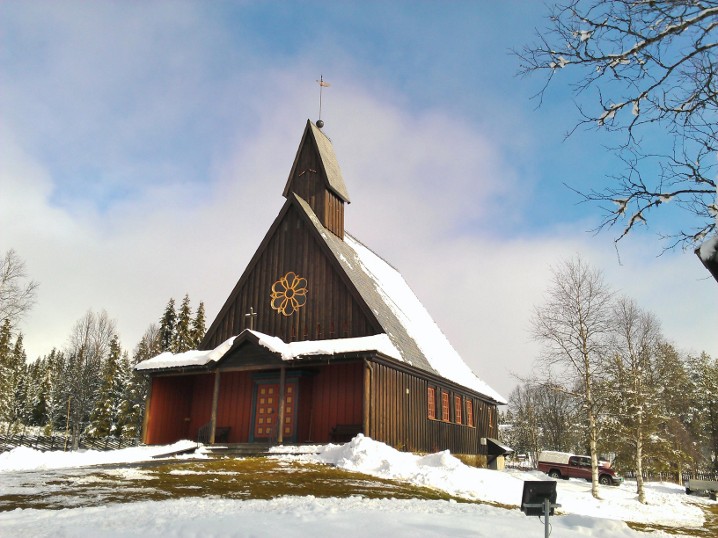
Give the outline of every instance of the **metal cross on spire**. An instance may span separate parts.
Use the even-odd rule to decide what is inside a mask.
[[[325,123],[321,120],[322,100],[322,92],[324,87],[330,87],[329,83],[323,80],[323,75],[320,75],[320,79],[315,81],[319,84],[320,89],[319,96],[319,117],[316,123],[317,127],[321,129]]]

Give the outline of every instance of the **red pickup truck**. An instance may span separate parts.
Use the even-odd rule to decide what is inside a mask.
[[[543,472],[556,479],[580,478],[591,481],[591,456],[576,455],[568,453],[552,451],[542,451],[539,456],[538,469]],[[605,462],[599,461],[598,473],[599,483],[605,485],[619,485],[623,482],[623,478],[611,468],[609,464]]]

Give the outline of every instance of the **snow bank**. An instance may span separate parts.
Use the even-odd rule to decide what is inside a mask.
[[[333,465],[347,470],[360,472],[373,476],[404,481],[419,486],[432,487],[462,498],[517,506],[520,501],[524,483],[520,478],[493,471],[466,466],[459,460],[446,451],[424,456],[398,451],[387,445],[373,440],[360,434],[347,444],[315,447],[316,454],[288,457]]]
[[[196,447],[197,443],[185,440],[169,445],[145,447],[132,447],[109,451],[83,450],[67,452],[57,451],[43,451],[25,447],[18,447],[12,450],[0,454],[0,472],[39,470],[79,467],[102,464],[129,463],[151,460],[156,456],[167,454]]]
[[[360,434],[347,444],[311,447],[315,453],[283,456],[289,459],[329,464],[348,470],[383,478],[399,480],[420,486],[432,487],[462,498],[519,507],[523,489],[523,482],[527,480],[550,480],[545,474],[537,471],[497,471],[469,467],[446,451],[424,456],[401,452]],[[601,501],[591,496],[591,483],[581,480],[560,481],[556,484],[561,513],[649,524],[684,527],[701,527],[705,517],[698,504],[709,501],[693,497],[687,497],[683,488],[677,485],[650,483],[646,485],[648,505],[638,503],[634,482],[618,486],[600,486]]]

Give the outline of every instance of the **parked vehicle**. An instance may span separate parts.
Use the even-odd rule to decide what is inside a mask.
[[[693,479],[689,479],[685,485],[686,492],[689,496],[693,493],[700,493],[707,494],[712,500],[716,500],[716,494],[718,491],[718,481],[701,480]]]
[[[577,455],[569,453],[552,451],[542,451],[539,456],[538,469],[555,479],[579,478],[591,481],[591,456]],[[598,474],[599,483],[605,485],[619,485],[624,481],[622,476],[611,468],[609,462],[599,461]]]

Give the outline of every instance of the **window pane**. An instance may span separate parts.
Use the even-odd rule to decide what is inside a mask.
[[[427,393],[428,409],[428,419],[436,419],[436,408],[435,391],[433,387],[428,387]]]
[[[442,391],[441,395],[442,397],[442,420],[447,422],[450,420],[449,405],[449,397],[448,393]]]

